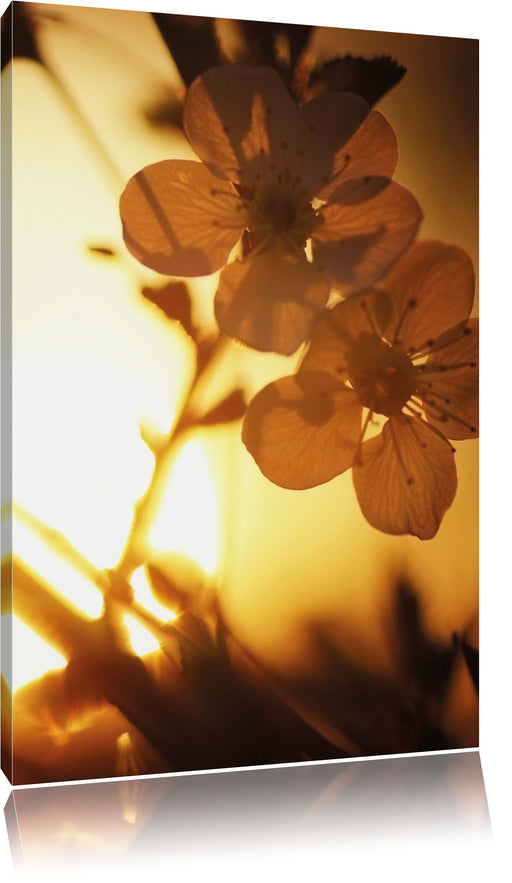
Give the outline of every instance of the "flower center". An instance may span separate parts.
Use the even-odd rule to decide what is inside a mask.
[[[373,334],[366,332],[360,334],[352,350],[347,354],[349,377],[361,403],[372,411],[389,417],[399,413],[415,392],[417,379],[417,369],[399,346],[394,346]]]
[[[287,168],[275,176],[265,176],[266,180],[257,181],[249,188],[241,188],[241,194],[246,203],[249,217],[248,227],[251,239],[251,245],[280,246],[286,251],[295,252],[304,248],[318,222],[318,218],[299,177],[293,177]]]

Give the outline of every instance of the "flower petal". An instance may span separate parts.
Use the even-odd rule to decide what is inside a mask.
[[[147,166],[130,179],[120,199],[120,208],[124,238],[128,249],[141,263],[163,274],[179,276],[199,276],[211,274],[223,265],[240,237],[245,225],[245,216],[242,203],[232,186],[216,177],[201,163],[171,159]]]
[[[372,323],[378,328],[387,321],[389,313],[389,299],[386,293],[378,289],[372,289],[347,298],[332,308],[321,312],[312,327],[310,344],[301,365],[301,369],[320,371],[331,374],[340,379],[346,379],[348,375],[348,367],[345,354],[352,349],[359,335],[373,330]]]
[[[322,185],[331,180],[335,170],[334,163],[343,146],[348,143],[370,112],[369,105],[360,96],[347,92],[326,92],[303,105],[299,110],[300,134],[298,144],[301,160],[299,164],[303,186],[312,194],[316,194]]]
[[[399,340],[404,348],[419,352],[425,345],[447,329],[467,319],[471,310],[474,294],[474,270],[469,256],[461,248],[433,240],[425,240],[413,243],[392,268],[380,285],[388,292],[392,305],[392,312],[386,335],[391,342],[395,339]]]
[[[291,489],[305,489],[327,482],[350,467],[356,450],[361,428],[362,408],[352,390],[337,383],[330,377],[317,372],[300,372],[295,375],[283,378],[265,387],[251,402],[242,428],[242,439],[264,475],[277,485]]]
[[[298,114],[298,109],[277,73],[269,68],[229,64],[210,69],[195,80],[188,90],[184,110],[184,129],[194,150],[203,161],[224,172],[230,180],[236,181],[240,179],[240,173],[255,157],[281,151],[281,143],[289,140],[293,135]]]
[[[449,443],[434,433],[426,423],[404,417],[388,420],[381,434],[363,443],[357,463],[354,463],[353,477],[356,493],[363,514],[374,527],[389,534],[411,534],[423,539],[430,539],[436,534],[442,518],[454,499],[457,483],[454,455]]]
[[[432,354],[423,367],[417,389],[422,393],[423,406],[428,420],[440,428],[444,435],[451,439],[475,438],[478,434],[478,369],[479,327],[478,319],[472,319],[452,330],[452,341]]]
[[[222,273],[215,299],[215,314],[220,327],[229,335],[259,350],[276,352],[288,355],[294,352],[307,336],[311,323],[317,312],[325,306],[329,295],[329,284],[314,265],[304,259],[271,251],[267,251],[228,265]]]
[[[373,284],[381,278],[401,254],[410,244],[417,232],[422,216],[420,207],[410,192],[396,182],[391,182],[376,194],[372,183],[359,178],[357,182],[351,182],[350,193],[345,193],[345,203],[328,204],[322,211],[323,222],[313,234],[314,254],[331,275],[334,285],[342,290],[344,294],[349,294]],[[364,193],[370,191],[370,198],[364,200]]]
[[[396,136],[391,126],[382,114],[377,111],[371,111],[364,121],[347,143],[336,153],[331,172],[330,180],[316,196],[327,201],[337,201],[338,192],[349,180],[363,178],[370,176],[390,179],[394,173],[398,158],[398,149]]]

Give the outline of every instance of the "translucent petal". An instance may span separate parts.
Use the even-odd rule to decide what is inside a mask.
[[[432,240],[414,242],[379,285],[388,292],[392,306],[392,312],[386,335],[392,342],[395,338],[401,342],[404,348],[419,351],[424,345],[448,329],[467,319],[470,313],[474,296],[474,270],[469,256],[459,247]]]
[[[163,274],[179,276],[206,276],[222,267],[240,237],[245,224],[245,214],[242,203],[232,185],[216,177],[201,163],[177,160],[168,160],[148,166],[130,179],[120,201],[120,211],[125,242],[129,250],[141,263]]]
[[[373,328],[385,322],[389,312],[389,299],[385,292],[375,289],[349,297],[334,307],[321,313],[313,324],[309,348],[303,360],[301,368],[309,370],[317,370],[332,374],[340,379],[348,377],[348,368],[345,354],[352,349],[359,335],[365,332],[372,332]]]
[[[345,294],[349,294],[371,285],[380,279],[410,244],[417,232],[422,216],[420,207],[410,192],[393,181],[375,194],[373,182],[360,179],[351,183],[350,192],[345,193],[345,202],[329,204],[322,211],[323,222],[314,233],[314,255],[326,268],[333,280],[333,284]],[[370,198],[364,199],[364,193],[370,191]]]
[[[457,439],[475,438],[478,434],[478,368],[479,326],[478,319],[473,319],[451,330],[453,341],[440,348],[431,355],[425,364],[418,386],[429,422],[439,427],[448,438]]]
[[[337,201],[338,192],[350,180],[371,176],[390,179],[394,173],[398,158],[398,149],[396,136],[390,124],[378,111],[371,111],[352,137],[335,155],[329,181],[317,195],[322,199],[328,201]]]
[[[381,434],[363,443],[358,460],[354,463],[353,478],[357,497],[363,513],[371,525],[384,532],[397,535],[411,534],[423,539],[430,539],[436,534],[442,518],[454,499],[457,483],[454,455],[449,443],[437,435],[424,423],[404,417],[389,419]]]
[[[294,352],[307,336],[312,320],[325,305],[329,294],[329,284],[317,268],[306,260],[272,251],[268,251],[257,255],[251,255],[243,261],[236,261],[225,268],[221,275],[215,299],[215,313],[220,327],[229,335],[259,350],[276,352],[288,355]]]
[[[306,103],[300,110],[300,135],[298,139],[301,161],[300,173],[304,187],[312,194],[317,193],[326,182],[330,181],[334,172],[335,160],[341,149],[354,135],[370,112],[368,104],[359,96],[346,92],[327,92]]]
[[[283,378],[265,387],[250,404],[243,426],[242,439],[264,475],[276,484],[289,489],[310,488],[328,481],[351,467],[361,429],[362,409],[354,393],[328,376],[318,372],[300,372],[295,375]]]
[[[184,128],[192,146],[199,157],[205,162],[224,172],[226,176],[235,181],[240,180],[241,172],[257,157],[277,153],[281,155],[281,144],[293,138],[298,110],[277,73],[269,68],[230,64],[212,68],[196,79],[188,90],[184,111]]]

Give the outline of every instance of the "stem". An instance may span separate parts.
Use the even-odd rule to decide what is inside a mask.
[[[206,360],[197,362],[196,372],[184,401],[180,415],[163,442],[154,453],[155,463],[153,473],[145,493],[136,503],[134,509],[134,516],[128,537],[121,557],[115,569],[124,579],[129,580],[135,569],[143,563],[146,557],[146,542],[156,506],[165,488],[169,464],[183,435],[198,423],[197,416],[193,403],[194,395],[206,375],[225,348],[227,340],[221,333],[216,339]]]

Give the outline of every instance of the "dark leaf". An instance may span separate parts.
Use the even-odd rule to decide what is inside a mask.
[[[1,46],[1,69],[3,70],[7,63],[13,58],[23,58],[40,62],[41,59],[31,25],[30,17],[27,11],[28,4],[14,2],[5,12],[2,17]]]
[[[474,648],[463,639],[458,638],[458,641],[468,669],[477,693],[479,692],[479,651]]]
[[[229,423],[242,418],[246,411],[247,407],[242,389],[236,389],[221,402],[211,410],[204,416],[200,420],[201,425],[215,425]]]
[[[205,588],[205,581],[203,573],[198,565],[191,559],[184,555],[175,554],[167,556],[165,568],[154,563],[148,563],[145,568],[152,593],[156,600],[169,610],[178,611],[197,606],[203,599]]]
[[[246,48],[245,55],[239,60],[257,65],[266,65],[273,66],[275,61],[274,47],[276,31],[279,25],[270,22],[248,21],[240,21],[240,28],[244,37]]]
[[[383,56],[367,59],[348,55],[328,61],[321,69],[312,72],[309,86],[312,96],[329,91],[348,91],[360,95],[372,106],[378,102],[386,93],[400,82],[406,73],[406,69],[389,56]]]
[[[89,245],[88,250],[93,254],[98,255],[104,257],[113,257],[117,256],[117,252],[113,249],[107,246],[97,245]]]
[[[442,690],[447,684],[455,659],[454,647],[437,642],[430,638],[425,631],[419,598],[406,580],[402,579],[397,584],[394,602],[394,618],[396,629],[396,651],[399,656],[403,673],[412,678],[421,691],[428,694]]]
[[[169,319],[173,321],[179,322],[187,334],[193,339],[196,333],[191,316],[191,306],[190,297],[185,283],[181,282],[171,282],[160,288],[144,287],[141,292],[144,298],[159,308],[164,315]]]
[[[196,77],[209,68],[218,65],[222,62],[215,32],[215,20],[212,18],[161,13],[156,12],[152,14],[156,25],[174,61],[185,84],[190,85]]]
[[[244,37],[246,46],[237,60],[256,65],[269,65],[279,72],[290,91],[298,97],[302,97],[303,87],[297,88],[300,80],[302,82],[301,63],[315,28],[308,25],[250,21],[240,21],[239,26]]]
[[[175,93],[167,90],[163,94],[157,97],[146,104],[142,111],[144,117],[149,124],[157,128],[181,128],[182,124],[183,110],[183,105]]]

